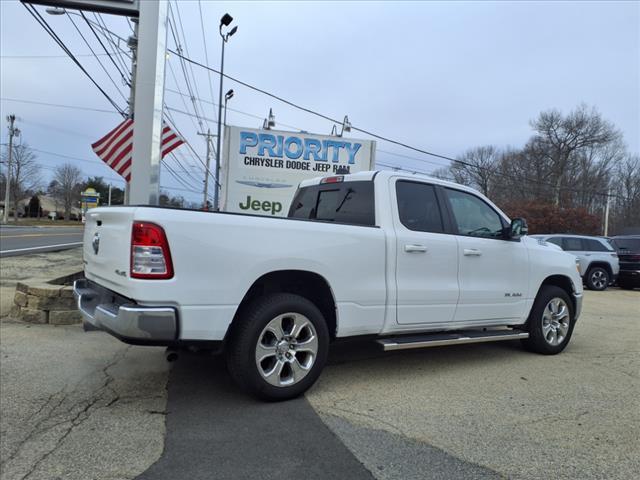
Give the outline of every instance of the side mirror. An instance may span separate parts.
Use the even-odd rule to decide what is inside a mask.
[[[523,218],[517,217],[519,218],[514,218],[511,222],[509,233],[509,239],[518,239],[523,236],[528,234],[528,226],[526,220]]]

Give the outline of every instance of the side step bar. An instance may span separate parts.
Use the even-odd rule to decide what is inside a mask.
[[[491,342],[508,340],[525,339],[529,338],[529,333],[515,330],[489,330],[485,331],[477,330],[466,330],[447,333],[438,333],[397,337],[380,339],[376,342],[381,345],[385,351],[410,349],[452,345]]]

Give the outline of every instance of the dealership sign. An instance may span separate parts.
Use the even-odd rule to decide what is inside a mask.
[[[229,126],[225,130],[224,153],[221,168],[221,206],[223,211],[280,216],[286,216],[292,199],[299,183],[306,179],[340,173],[354,173],[373,169],[374,164],[375,142],[341,137],[271,130],[260,130]]]

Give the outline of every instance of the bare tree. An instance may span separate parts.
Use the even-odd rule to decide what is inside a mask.
[[[80,169],[69,163],[56,168],[54,176],[55,184],[53,194],[61,201],[64,206],[65,215],[65,219],[70,219],[72,206],[79,199],[81,187],[80,184],[82,173]]]
[[[565,117],[557,110],[550,110],[542,113],[530,124],[536,132],[535,139],[541,155],[549,161],[551,170],[553,174],[554,194],[554,203],[558,206],[561,202],[562,185],[568,183],[570,170],[574,167],[577,161],[579,152],[585,149],[603,148],[612,143],[620,140],[621,134],[614,126],[602,118],[599,112],[594,108],[589,109],[584,103]]]
[[[617,164],[613,174],[614,180],[611,186],[611,193],[614,195],[613,200],[612,217],[611,221],[612,227],[612,231],[620,233],[626,228],[633,227],[637,228],[640,227],[640,156],[636,155],[629,155],[623,160]]]
[[[18,214],[18,202],[28,196],[33,194],[40,187],[42,182],[40,174],[40,169],[36,161],[37,157],[27,143],[19,145],[14,145],[12,158],[11,173],[10,197],[15,209],[14,219],[17,220]],[[8,152],[3,152],[2,157],[2,161],[6,166],[8,158]],[[2,183],[4,188],[6,188],[6,177],[3,175]]]
[[[493,182],[496,176],[496,169],[498,165],[499,153],[497,147],[491,145],[473,148],[466,151],[462,156],[458,157],[459,162],[452,164],[450,171],[457,182],[473,186],[480,190],[484,195],[489,195],[489,189],[493,186]]]

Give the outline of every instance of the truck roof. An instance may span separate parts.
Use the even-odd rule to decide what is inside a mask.
[[[374,170],[358,172],[353,174],[339,175],[327,175],[320,177],[316,177],[302,181],[299,186],[304,187],[320,184],[323,178],[339,176],[344,177],[344,182],[355,181],[370,181],[377,177],[384,178],[397,177],[409,179],[414,179],[427,180],[431,183],[446,186],[451,186],[476,192],[473,188],[427,175],[418,173],[412,173],[404,171],[386,170]]]

